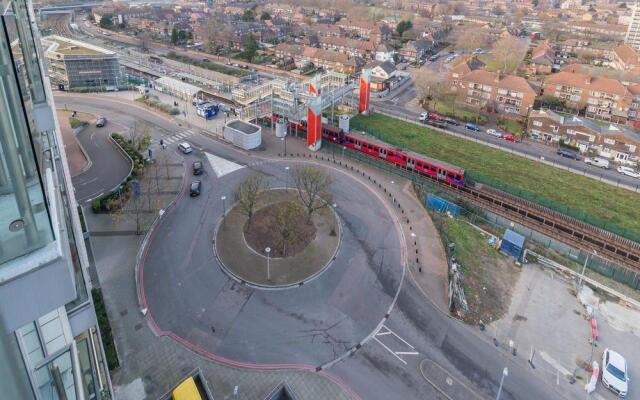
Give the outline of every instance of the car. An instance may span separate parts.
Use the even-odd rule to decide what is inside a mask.
[[[183,142],[179,144],[178,147],[182,152],[184,154],[188,154],[192,152],[192,146],[187,142]]]
[[[495,137],[502,138],[503,135],[499,132],[494,129],[487,129],[486,133],[490,135]]]
[[[584,159],[584,163],[596,166],[601,168],[608,169],[609,169],[610,165],[609,161],[605,159],[598,157],[591,158],[587,157]]]
[[[422,112],[419,116],[418,120],[422,122],[424,122],[428,120],[428,112]]]
[[[435,54],[437,55],[433,55],[427,59],[431,62],[432,62],[436,61],[439,57],[439,55]]]
[[[561,156],[567,158],[579,161],[581,160],[581,157],[576,153],[572,151],[563,149],[558,149],[556,153]]]
[[[620,397],[626,397],[628,390],[628,383],[629,379],[626,361],[622,355],[608,348],[604,350],[602,364],[602,373],[601,380],[604,386],[615,393]]]
[[[202,182],[200,180],[196,180],[192,182],[190,186],[190,197],[195,197],[200,195]]]
[[[203,166],[201,161],[195,161],[194,163],[193,161],[192,167],[193,175],[198,176],[196,175],[201,175],[203,172]]]
[[[448,124],[456,126],[458,126],[461,124],[458,121],[452,118],[447,117],[444,121]]]
[[[100,127],[100,128],[105,126],[107,122],[107,121],[106,117],[100,116],[96,121],[96,127]]]
[[[617,172],[621,173],[621,174],[635,178],[640,178],[640,172],[638,172],[631,168],[629,167],[621,166],[617,168]]]
[[[477,132],[480,132],[480,128],[476,125],[471,123],[467,123],[465,126],[466,129],[469,130]]]
[[[510,134],[506,134],[501,137],[505,140],[508,141],[515,143],[519,142],[520,140],[514,135]]]

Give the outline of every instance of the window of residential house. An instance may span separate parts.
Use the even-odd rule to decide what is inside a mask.
[[[615,145],[615,141],[614,139],[606,138],[604,139],[604,143],[605,143],[609,145]]]
[[[629,156],[628,154],[619,152],[616,155],[616,159],[619,160],[624,161],[628,160]]]
[[[533,125],[536,126],[541,126],[543,125],[542,122],[538,121],[533,121]]]

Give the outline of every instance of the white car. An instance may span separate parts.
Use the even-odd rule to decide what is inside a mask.
[[[618,353],[608,348],[604,350],[602,365],[602,375],[601,380],[604,386],[616,393],[620,397],[626,397],[628,390],[628,383],[629,379],[626,360]]]
[[[181,151],[184,154],[188,154],[192,152],[192,148],[190,144],[187,142],[183,142],[179,144],[178,147]]]
[[[617,170],[618,172],[624,175],[636,178],[640,178],[640,173],[638,172],[629,167],[621,166],[617,168]]]
[[[489,129],[485,132],[488,134],[492,136],[502,138],[502,134],[494,129]]]
[[[611,166],[608,160],[598,157],[591,158],[587,157],[584,160],[585,163],[588,164],[605,169],[607,169]]]
[[[419,117],[419,121],[423,122],[427,120],[428,118],[428,113],[426,112],[422,112]]]

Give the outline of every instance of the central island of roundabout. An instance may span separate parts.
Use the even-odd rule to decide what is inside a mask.
[[[278,160],[240,169],[219,177],[208,168],[204,175],[201,196],[194,198],[182,195],[164,214],[148,236],[139,260],[138,285],[141,307],[147,309],[147,317],[155,334],[169,336],[205,357],[230,364],[260,368],[279,367],[317,367],[336,360],[370,337],[392,309],[404,275],[403,239],[399,224],[391,206],[359,177],[328,164],[287,160]],[[304,192],[297,189],[295,175],[303,169],[316,171],[331,181],[321,196],[323,203],[309,215]],[[246,196],[238,195],[243,184],[257,176],[261,186],[250,217],[245,204]]]

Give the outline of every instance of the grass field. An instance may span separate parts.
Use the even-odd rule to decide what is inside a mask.
[[[455,109],[450,101],[443,101],[435,99],[429,102],[429,106],[432,110],[436,112],[462,121],[483,124],[486,122],[486,117],[475,112],[465,109],[462,105],[456,105]]]
[[[580,213],[607,223],[606,229],[614,231],[618,228],[623,228],[640,237],[640,195],[547,165],[480,144],[380,114],[373,114],[369,116],[358,116],[352,119],[352,127],[373,135],[385,141],[462,167],[475,176],[487,181],[492,180],[498,186],[507,184],[511,192],[524,191],[523,196],[533,194],[555,203],[556,209],[567,207],[576,214]]]

